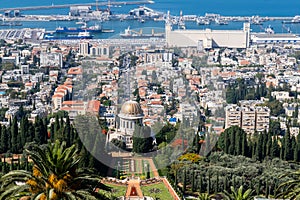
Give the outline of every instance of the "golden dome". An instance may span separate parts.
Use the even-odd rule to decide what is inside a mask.
[[[141,117],[143,116],[143,112],[139,103],[135,101],[128,101],[126,102],[122,105],[120,115],[122,116],[137,117]]]

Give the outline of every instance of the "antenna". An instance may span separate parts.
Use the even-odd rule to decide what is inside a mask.
[[[98,5],[98,1],[100,0],[96,0],[96,11],[99,11]]]
[[[107,3],[108,11],[108,12],[110,16],[110,12],[111,2],[112,1],[108,0],[108,5]]]

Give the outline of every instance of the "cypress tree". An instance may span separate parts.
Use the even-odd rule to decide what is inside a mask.
[[[186,189],[186,181],[187,183],[186,176],[186,170],[184,167],[183,178],[183,193],[185,193]]]
[[[233,128],[235,129],[231,129],[230,134],[230,143],[229,150],[229,154],[234,155],[235,155],[235,147],[236,149],[235,142],[236,142],[235,137],[235,132],[236,128],[235,130],[236,127]]]
[[[18,147],[20,146],[18,143],[18,128],[17,119],[15,116],[11,125],[11,152],[14,153],[18,153],[18,149],[19,151]]]
[[[54,139],[55,135],[54,137],[55,133],[54,125],[53,122],[50,126],[50,140],[53,141],[54,141]]]
[[[41,133],[42,132],[40,124],[40,118],[38,117],[36,117],[34,127],[34,134],[35,132],[34,137],[34,141],[38,144],[42,144]]]
[[[267,135],[265,131],[262,133],[259,134],[262,136],[262,145],[261,149],[262,151],[261,155],[261,159],[264,159],[266,155],[266,151],[267,139]]]
[[[6,157],[4,153],[3,157],[3,161],[2,170],[2,174],[5,174],[6,172]]]
[[[263,145],[263,134],[259,134],[256,148],[256,159],[261,161],[263,157],[263,151],[262,153]]]
[[[269,192],[269,180],[267,180],[266,183],[265,193],[265,197],[268,198],[270,190]]]
[[[59,133],[60,127],[59,118],[57,114],[55,116],[55,121],[54,126],[55,136],[58,136],[58,131]],[[59,137],[54,137],[57,138]]]
[[[28,156],[26,154],[25,165],[25,170],[28,171],[29,170],[28,161]]]
[[[67,146],[71,146],[72,143],[71,138],[71,129],[70,120],[68,116],[66,117],[66,121],[64,129],[64,136]]]
[[[242,139],[241,146],[241,155],[246,156],[250,156],[250,154],[248,154],[248,148],[247,139],[247,135],[243,130],[242,134],[242,138],[241,141]]]
[[[255,141],[251,142],[252,156],[253,159],[257,158],[256,157],[256,147],[257,149],[256,145],[257,147],[257,142],[253,142]]]
[[[225,146],[224,144],[225,148],[224,150],[225,152],[225,153],[229,154],[229,145],[230,143],[228,131],[225,130],[224,135],[224,142]]]
[[[28,127],[25,127],[26,123],[25,125],[25,118],[27,117],[22,117],[20,124],[20,134],[19,132],[20,136],[20,140],[21,146],[24,146],[26,142],[27,133],[26,132],[28,131]]]
[[[13,171],[14,169],[13,156],[12,154],[11,158],[10,169],[10,171]]]
[[[210,172],[208,172],[208,176],[207,185],[207,193],[210,194],[211,180],[211,176]]]
[[[193,168],[192,173],[192,180],[191,178],[192,184],[192,190],[194,193],[195,189],[195,173]]]
[[[233,188],[236,188],[236,182],[235,175],[232,175],[232,184]]]
[[[280,147],[278,143],[278,141],[275,137],[272,143],[271,154],[272,159],[273,158],[278,157],[280,157],[280,150],[281,152]]]
[[[199,193],[202,193],[202,186],[203,182],[202,178],[202,174],[200,174],[199,181]]]
[[[224,186],[223,190],[227,190],[227,183],[228,185],[227,180],[227,174],[225,174],[223,181]]]
[[[297,162],[298,158],[297,149],[297,145],[296,140],[294,136],[292,136],[291,139],[291,147],[292,145],[291,153],[292,155],[291,156],[294,161]]]
[[[63,128],[64,126],[64,117],[62,115],[60,118],[60,128]]]
[[[280,153],[280,159],[282,159],[283,161],[284,157],[284,151],[285,145],[284,147],[285,142],[285,138],[284,136],[281,140],[281,144]]]
[[[17,170],[20,170],[20,158],[18,154],[17,168]]]
[[[34,140],[35,134],[35,129],[33,124],[31,123],[29,123],[28,126],[28,131],[26,139],[26,142],[32,142]]]
[[[3,126],[1,132],[2,132],[0,140],[0,152],[2,153],[6,153],[8,150],[8,142],[9,140],[6,128],[7,127]]]
[[[272,141],[272,136],[270,132],[269,132],[267,136],[266,151],[266,156],[271,156]]]
[[[218,193],[219,187],[219,172],[217,172],[216,179],[216,187],[214,192],[217,193]]]
[[[239,130],[234,133],[235,135],[235,141],[236,139],[235,144],[235,155],[241,155],[242,153],[242,141],[243,143],[242,139],[243,135],[242,137],[242,131]]]
[[[260,194],[261,183],[259,179],[257,185],[256,190],[257,195],[261,195]]]
[[[2,131],[2,125],[0,123],[0,154],[3,153],[2,150],[1,145]],[[1,158],[0,160],[1,162]]]
[[[292,148],[291,140],[290,135],[289,127],[287,127],[287,129],[286,133],[284,137],[284,144],[283,142],[284,148],[284,152],[283,159],[288,161],[289,160],[293,159],[292,158],[291,152]]]

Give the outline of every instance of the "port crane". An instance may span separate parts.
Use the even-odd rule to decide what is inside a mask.
[[[292,33],[291,29],[289,28],[291,27],[286,27],[284,23],[282,23],[282,29],[286,30],[288,33]],[[283,31],[282,30],[282,32],[283,32]]]

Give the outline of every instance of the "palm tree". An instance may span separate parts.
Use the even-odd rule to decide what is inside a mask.
[[[210,200],[212,197],[212,195],[210,195],[207,193],[200,193],[198,196],[198,200]]]
[[[60,143],[58,140],[53,144],[48,144],[45,149],[35,144],[32,146],[31,150],[26,150],[33,163],[33,168],[32,172],[22,170],[12,171],[1,177],[0,181],[1,185],[0,192],[0,200],[14,199],[18,199],[22,197],[27,197],[28,199],[41,200],[59,200],[94,199],[98,198],[107,199],[95,191],[96,187],[99,185],[101,178],[92,174],[90,170],[85,169],[84,171],[78,167],[81,160],[78,150],[75,145],[67,148],[65,142]]]
[[[254,191],[250,189],[246,190],[243,194],[243,186],[240,186],[238,190],[234,190],[236,189],[232,186],[229,188],[231,189],[231,193],[228,193],[230,192],[224,190],[224,191],[223,195],[225,199],[230,200],[249,200],[253,198],[253,195],[252,195]]]
[[[290,176],[294,177],[293,178],[291,181],[291,179],[280,184],[278,188],[277,187],[277,192],[279,192],[277,196],[278,197],[286,199],[299,199],[300,197],[300,170],[293,172],[284,175],[279,178],[282,178]]]

